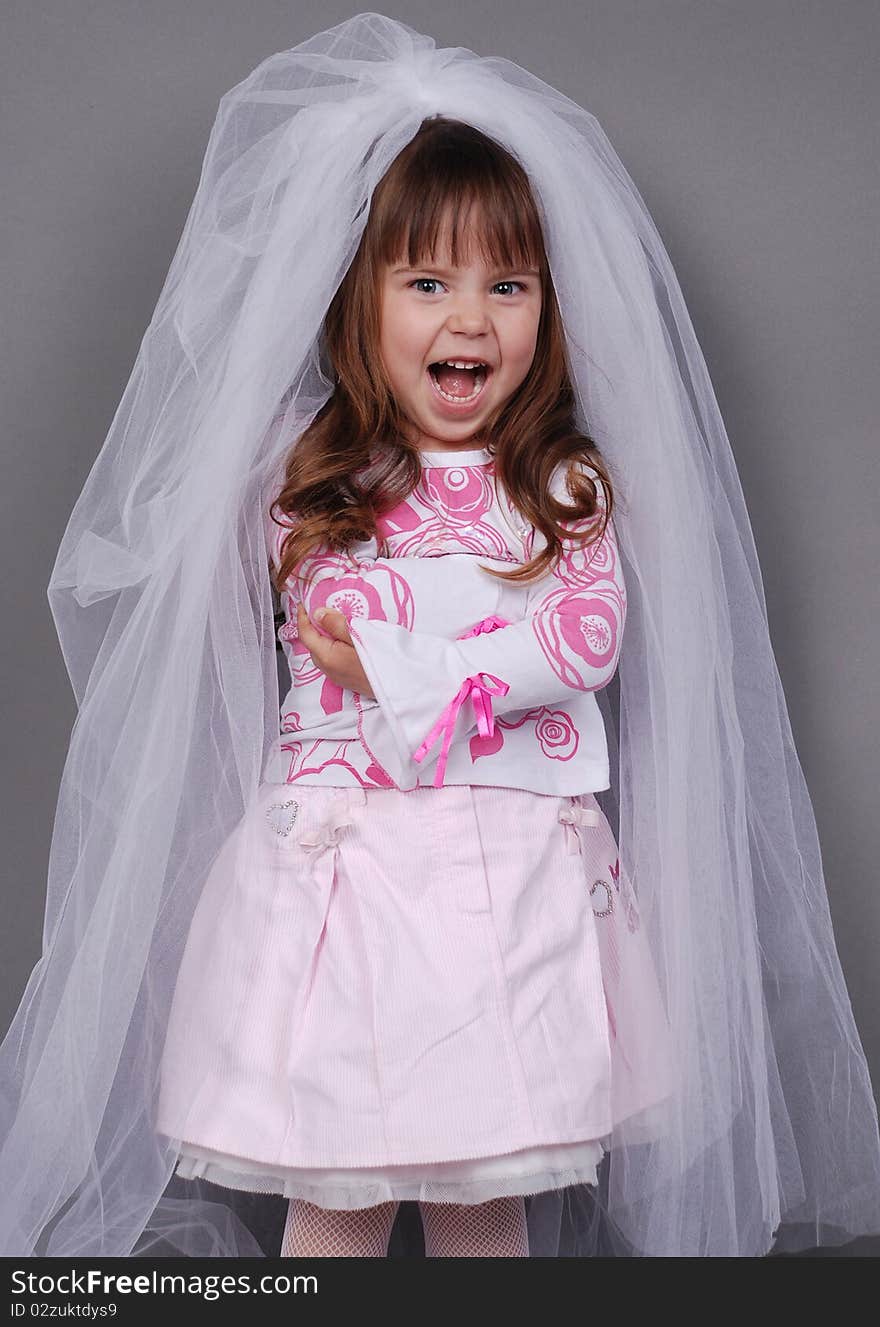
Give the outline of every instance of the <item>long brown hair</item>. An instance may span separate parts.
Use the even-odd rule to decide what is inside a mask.
[[[435,258],[442,227],[452,221],[449,237],[452,263],[457,265],[462,248],[476,243],[483,258],[518,269],[534,265],[540,270],[542,305],[533,364],[519,388],[491,414],[474,445],[486,446],[494,457],[495,475],[524,519],[543,534],[547,545],[530,561],[507,573],[486,567],[488,574],[519,583],[536,580],[573,540],[576,547],[600,539],[613,508],[612,482],[594,441],[574,427],[575,395],[571,384],[563,326],[551,278],[538,208],[525,170],[506,149],[474,127],[441,115],[426,119],[374,189],[367,222],[355,256],[328,309],[322,329],[322,349],[335,377],[333,393],[292,448],[286,462],[283,483],[270,511],[281,510],[294,525],[282,545],[273,581],[279,593],[305,558],[319,547],[344,552],[357,542],[377,537],[379,556],[387,557],[387,543],[378,537],[376,518],[411,494],[422,474],[418,450],[409,440],[379,353],[379,285],[384,265],[402,261],[413,267]],[[558,465],[565,460],[582,460],[601,477],[606,496],[606,515],[582,529],[582,522],[601,513],[592,479],[569,468],[566,486],[574,505],[569,507],[552,497],[549,483]],[[480,223],[472,230],[461,226],[472,210]]]

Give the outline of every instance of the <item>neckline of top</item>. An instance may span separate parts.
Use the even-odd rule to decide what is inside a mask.
[[[486,447],[467,450],[457,451],[445,451],[421,450],[420,455],[423,464],[430,467],[478,466],[486,464],[492,459],[492,455]]]

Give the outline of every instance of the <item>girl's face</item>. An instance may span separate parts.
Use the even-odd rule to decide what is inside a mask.
[[[502,403],[520,386],[534,359],[542,300],[538,269],[510,270],[487,265],[481,257],[453,268],[446,247],[436,265],[407,269],[403,262],[385,265],[380,278],[380,353],[397,401],[412,427],[412,440],[420,449],[439,451],[466,447],[478,433],[489,412]],[[484,363],[486,370],[437,368],[438,361]]]

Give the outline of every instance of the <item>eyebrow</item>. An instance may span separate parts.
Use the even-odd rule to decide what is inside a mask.
[[[413,267],[401,266],[393,269],[392,275],[410,272],[425,272],[433,275],[444,276],[454,275],[454,269],[448,269],[425,266]],[[494,276],[504,273],[538,276],[540,272],[538,268],[526,268],[498,267],[490,274]]]

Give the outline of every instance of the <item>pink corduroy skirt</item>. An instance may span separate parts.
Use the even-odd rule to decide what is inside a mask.
[[[179,1145],[178,1173],[235,1188],[300,1196],[328,1208],[360,1208],[393,1198],[469,1203],[594,1181],[613,1125],[663,1099],[669,1089],[665,1017],[652,959],[609,823],[592,793],[573,798],[491,786],[450,785],[401,791],[266,783],[216,858],[200,895],[183,952],[163,1050],[157,1130]]]

